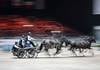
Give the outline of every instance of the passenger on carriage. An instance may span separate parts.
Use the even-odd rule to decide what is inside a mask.
[[[21,48],[24,48],[26,39],[25,35],[22,35],[22,36],[19,41],[19,44]]]
[[[12,51],[17,52],[19,50],[17,49],[21,49],[20,48],[18,44],[18,42],[14,42],[16,43],[13,45]]]

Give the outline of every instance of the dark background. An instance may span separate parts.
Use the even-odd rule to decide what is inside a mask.
[[[98,25],[100,21],[99,18],[100,20],[100,16],[96,15],[92,15],[92,0],[45,0],[45,9],[34,9],[34,7],[30,9],[23,7],[15,7],[11,5],[11,1],[9,0],[0,0],[1,2],[0,3],[1,3],[0,6],[0,15],[15,15],[15,14],[27,16],[34,16],[40,18],[45,18],[58,21],[62,23],[62,24],[73,28],[85,34],[87,34],[91,33],[92,29],[92,28],[94,25]],[[6,2],[3,2],[1,1],[5,1]]]

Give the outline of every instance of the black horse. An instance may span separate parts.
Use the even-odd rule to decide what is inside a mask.
[[[91,50],[92,48],[91,49],[91,44],[96,42],[95,38],[93,37],[86,37],[88,38],[83,38],[83,40],[79,41],[70,42],[71,47],[70,47],[69,51],[70,49],[77,57],[77,53],[76,55],[75,50],[79,50],[80,54],[81,53],[86,49]],[[92,55],[95,55],[93,53],[92,51]]]
[[[53,42],[53,41],[46,42],[46,40],[42,41],[44,42],[41,42],[40,46],[37,50],[37,57],[38,55],[42,50],[46,52],[47,54],[47,55],[51,56],[49,52],[49,49],[54,49],[55,47],[56,51],[54,54],[54,55],[58,54],[58,53],[60,50],[60,46],[61,44],[57,42]]]
[[[60,54],[61,50],[63,46],[63,43],[65,43],[65,46],[64,47],[68,46],[70,43],[68,42],[71,42],[67,39],[62,39],[58,40],[53,40],[55,41],[49,40],[49,42],[48,42],[45,40],[43,41],[38,49],[39,53],[38,51],[37,57],[38,55],[41,51],[44,47],[44,49],[43,52],[44,50],[47,54],[48,55],[50,56],[49,51],[49,49],[56,49],[55,53],[53,54],[54,56],[58,54]]]

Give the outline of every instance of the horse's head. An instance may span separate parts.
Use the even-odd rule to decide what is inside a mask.
[[[94,37],[91,36],[87,38],[87,42],[88,41],[91,43],[96,43],[96,41]]]
[[[93,36],[91,39],[91,42],[96,43],[96,40]]]

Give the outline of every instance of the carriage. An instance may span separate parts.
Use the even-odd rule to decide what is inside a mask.
[[[93,49],[91,47],[91,43],[95,43],[96,42],[94,37],[85,37],[81,38],[82,40],[83,41],[78,40],[80,41],[76,41],[76,40],[73,42],[70,40],[66,38],[62,38],[57,41],[53,42],[55,41],[49,40],[49,42],[46,42],[46,40],[44,40],[39,44],[41,45],[38,45],[38,47],[33,48],[35,47],[27,48],[22,48],[17,50],[19,51],[16,52],[12,51],[13,55],[18,57],[19,58],[32,58],[37,57],[40,52],[41,54],[41,51],[44,47],[44,51],[50,56],[49,51],[47,50],[55,48],[56,49],[56,53],[55,51],[54,55],[60,54],[62,49],[62,47],[66,47],[64,48],[68,47],[69,49],[67,50],[70,50],[76,57],[77,55],[75,51],[78,50],[80,54],[81,53],[85,53],[83,52],[87,50],[88,49],[89,50]],[[65,42],[65,46],[63,46],[63,42],[64,44]],[[93,56],[93,51],[92,54]],[[69,45],[71,46],[68,46]]]
[[[17,50],[19,51],[15,52],[12,48],[12,51],[13,55],[18,57],[19,58],[33,58],[35,56],[35,52],[37,52],[36,49],[37,48],[21,48]]]

